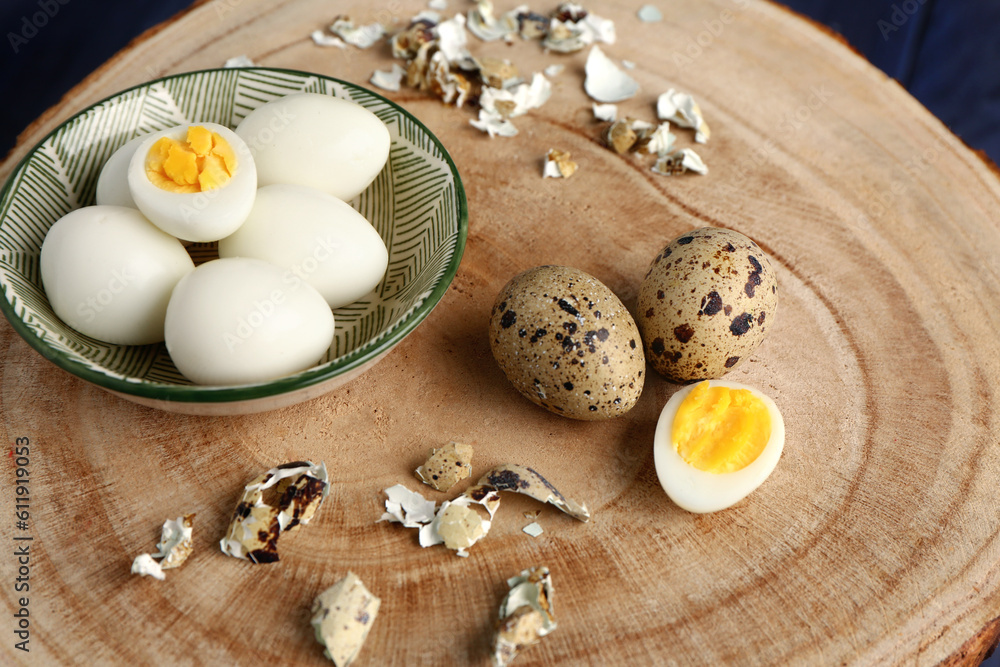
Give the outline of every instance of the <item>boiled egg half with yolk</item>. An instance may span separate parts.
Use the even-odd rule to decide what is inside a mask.
[[[197,242],[217,241],[236,231],[246,219],[253,205],[257,186],[257,174],[252,155],[246,143],[230,129],[214,123],[201,123],[194,125],[184,125],[147,135],[138,145],[129,163],[127,175],[129,191],[138,209],[160,229],[182,240]]]
[[[654,463],[661,485],[673,502],[683,509],[695,513],[708,513],[728,508],[740,501],[762,484],[775,468],[784,447],[784,423],[778,408],[770,398],[754,388],[734,382],[711,380],[687,386],[675,393],[663,408],[654,435]]]

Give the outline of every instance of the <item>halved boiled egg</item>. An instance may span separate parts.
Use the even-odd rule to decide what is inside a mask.
[[[695,513],[715,512],[732,506],[760,486],[776,466],[784,446],[784,423],[779,410],[770,398],[754,388],[735,382],[712,380],[687,386],[675,393],[661,411],[654,436],[654,461],[659,481],[671,500],[683,509]]]
[[[257,184],[257,174],[252,155],[246,143],[230,129],[213,122],[180,126],[148,135],[138,145],[128,165],[128,187],[135,204],[146,217],[162,230],[182,240],[198,242],[216,241],[234,232],[246,219],[253,205]]]

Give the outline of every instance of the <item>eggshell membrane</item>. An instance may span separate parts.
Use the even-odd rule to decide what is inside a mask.
[[[332,309],[357,301],[377,286],[384,276],[388,262],[388,252],[379,234],[365,218],[347,203],[322,191],[302,186],[276,184],[259,188],[253,208],[244,224],[233,234],[219,242],[220,257],[250,257],[268,261],[291,271],[317,289]]]
[[[236,131],[250,147],[256,162],[259,186],[281,183],[314,187],[346,201],[360,194],[377,176],[388,160],[391,138],[387,127],[375,114],[352,101],[314,93],[296,93],[267,103],[250,112],[237,127]]]
[[[285,270],[262,260],[247,258],[225,258],[211,261],[201,265],[178,283],[168,305],[165,324],[166,347],[178,370],[194,383],[208,385],[231,385],[263,382],[304,370],[316,364],[331,345],[334,331],[334,317],[322,296],[313,288]]]
[[[153,225],[137,209],[117,206],[91,206],[74,210],[61,218],[50,228],[42,244],[40,259],[41,278],[49,301],[56,315],[72,328],[86,335],[112,344],[137,345],[163,342],[165,314],[173,287],[186,275],[194,270],[194,264],[182,244]]]
[[[722,380],[712,380],[709,385],[748,390],[764,403],[771,418],[771,436],[759,456],[743,469],[727,473],[713,473],[700,470],[685,462],[672,443],[672,431],[674,419],[681,404],[696,385],[688,385],[673,394],[662,410],[654,434],[654,463],[661,486],[675,504],[691,513],[707,513],[719,511],[733,506],[759,487],[773,471],[783,451],[785,433],[783,417],[772,399],[751,386]]]
[[[244,222],[252,207],[257,189],[257,173],[251,153],[245,142],[230,129],[214,123],[193,123],[146,135],[137,147],[128,167],[128,180],[129,190],[139,210],[165,232],[185,241],[206,242],[216,241],[233,233]],[[237,158],[235,171],[230,180],[221,187],[203,192],[191,193],[171,192],[160,188],[150,181],[145,171],[145,162],[150,149],[156,141],[165,136],[179,141],[186,138],[188,128],[194,125],[204,127],[218,134],[230,144]]]

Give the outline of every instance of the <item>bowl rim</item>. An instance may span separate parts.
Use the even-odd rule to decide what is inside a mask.
[[[0,202],[5,201],[12,192],[13,185],[29,161],[41,147],[66,126],[96,108],[130,92],[174,79],[225,71],[256,71],[284,73],[305,77],[314,77],[362,91],[385,103],[407,118],[426,134],[441,152],[454,178],[458,218],[458,227],[455,250],[436,285],[402,322],[371,348],[363,352],[356,350],[321,365],[284,377],[260,383],[226,386],[192,385],[174,385],[143,380],[131,380],[100,372],[52,347],[41,338],[17,316],[5,290],[0,301],[0,309],[18,335],[45,358],[70,373],[102,388],[129,395],[168,401],[192,403],[219,403],[243,401],[285,394],[327,381],[364,364],[386,353],[419,325],[442,299],[457,273],[464,251],[468,234],[468,206],[463,183],[452,157],[436,135],[412,114],[395,102],[361,85],[326,75],[296,69],[253,66],[249,67],[209,68],[167,75],[123,89],[88,106],[61,122],[32,147],[18,163],[0,190]],[[1,274],[0,284],[9,285]]]

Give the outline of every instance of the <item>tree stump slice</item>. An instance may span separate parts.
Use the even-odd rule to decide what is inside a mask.
[[[548,54],[536,42],[484,43],[470,36],[473,53],[510,58],[525,75],[562,62],[549,102],[515,121],[517,137],[490,139],[470,126],[475,109],[451,107],[413,88],[386,94],[424,122],[452,154],[466,187],[470,212],[468,248],[450,291],[429,318],[375,368],[334,393],[281,411],[240,417],[194,418],[139,407],[70,376],[31,350],[6,323],[0,324],[2,426],[8,442],[30,439],[31,592],[15,593],[13,455],[0,501],[6,557],[0,559],[5,609],[3,661],[24,664],[328,664],[308,625],[312,600],[351,569],[383,602],[358,664],[413,665],[488,664],[493,623],[509,577],[535,564],[552,570],[558,629],[517,658],[516,664],[977,665],[1000,633],[1000,396],[1000,182],[995,171],[902,89],[829,34],[778,6],[762,2],[677,0],[658,23],[640,23],[630,2],[595,0],[586,9],[616,22],[618,42],[602,47],[612,59],[633,61],[640,92],[619,106],[620,113],[654,122],[656,97],[671,87],[694,94],[713,132],[707,145],[695,146],[690,130],[676,129],[678,145],[696,147],[710,169],[708,175],[659,176],[648,156],[616,154],[604,147],[582,84],[586,53]],[[653,467],[653,433],[661,407],[678,387],[651,373],[636,408],[620,419],[592,424],[563,419],[526,402],[506,381],[490,354],[486,328],[494,296],[513,274],[539,264],[573,265],[601,279],[632,309],[648,263],[670,238],[705,224],[735,229],[754,239],[772,256],[781,298],[771,335],[749,360],[727,376],[772,395],[788,428],[785,452],[773,475],[745,501],[716,515],[691,515],[674,506],[660,488]],[[366,85],[373,71],[395,63],[385,42],[369,50],[317,48],[308,37],[339,13],[399,30],[426,3],[400,0],[385,5],[226,0],[202,3],[133,42],[26,130],[0,171],[5,179],[26,151],[69,115],[124,88],[162,75],[220,65],[243,53],[260,65],[312,71]],[[532,465],[567,496],[587,503],[594,517],[587,525],[523,497],[506,493],[489,535],[461,559],[442,547],[420,549],[414,531],[378,521],[386,488],[400,482],[438,501],[454,496],[421,486],[412,474],[430,450],[451,439],[474,445],[473,480],[496,463]],[[279,541],[280,563],[256,566],[224,556],[217,547],[245,483],[276,464],[303,459],[327,462],[333,491],[311,525]],[[195,554],[162,582],[129,574],[133,557],[154,550],[163,520],[195,511]],[[10,619],[23,595],[30,599],[30,654],[15,650]],[[570,179],[541,179],[548,149],[568,150],[580,168]],[[520,531],[537,509],[545,533],[534,539]]]

